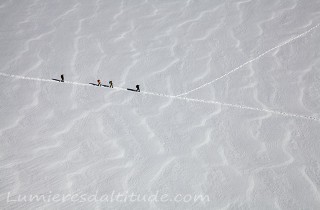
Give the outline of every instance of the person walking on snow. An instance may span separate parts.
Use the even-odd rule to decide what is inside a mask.
[[[113,88],[113,82],[111,81],[109,81],[109,88]]]
[[[101,86],[101,81],[99,80],[97,80],[98,84],[98,86],[102,87]]]
[[[61,78],[61,82],[64,82],[64,75],[62,73]]]
[[[137,90],[135,91],[140,92],[140,86],[138,85],[136,85]]]

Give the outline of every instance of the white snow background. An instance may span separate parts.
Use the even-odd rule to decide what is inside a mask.
[[[320,209],[320,11],[320,0],[94,0],[0,0],[0,209],[126,209],[130,210],[157,209]],[[17,201],[18,195],[88,194],[111,195],[113,192],[149,194],[157,193],[170,195],[208,195],[210,202],[178,202],[173,200],[166,202],[73,202]],[[112,79],[115,88],[98,87],[88,83],[96,83],[98,78],[105,84]],[[141,93],[127,91],[126,88],[135,88],[136,83],[140,85]],[[55,81],[61,74],[65,75],[65,84]]]

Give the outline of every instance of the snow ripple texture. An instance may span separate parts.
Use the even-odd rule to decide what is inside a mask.
[[[74,0],[67,1],[37,0],[24,1],[2,0],[0,4],[0,141],[0,209],[169,209],[289,209],[320,209],[320,123],[320,27],[320,2],[316,0],[303,1],[265,0],[234,0],[230,1],[192,0],[144,0],[94,1]],[[7,202],[7,192],[13,196],[20,195],[74,194],[78,193],[110,195],[113,191],[146,194],[201,194],[209,196],[211,202],[128,202],[124,203],[90,202]],[[98,78],[105,84],[110,80],[114,81],[115,89],[97,87],[87,83],[95,83]],[[134,88],[137,83],[141,85],[141,93],[127,91],[126,88]],[[58,79],[63,72],[66,82],[60,83],[51,79]]]

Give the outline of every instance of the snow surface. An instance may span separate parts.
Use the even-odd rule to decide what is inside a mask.
[[[320,69],[320,0],[151,0],[98,0],[94,1],[76,0],[1,0],[0,5],[0,139],[0,209],[227,209],[320,209]],[[210,202],[70,202],[14,202],[18,195],[83,194],[97,193],[110,195],[114,192],[131,192],[149,195],[156,192],[173,196],[178,194],[209,195]],[[115,89],[92,86],[100,78],[105,85],[111,79],[114,83]],[[134,88],[137,83],[141,85],[141,93],[127,91],[126,88]],[[62,72],[65,76],[66,83],[60,83],[51,79],[59,79]]]

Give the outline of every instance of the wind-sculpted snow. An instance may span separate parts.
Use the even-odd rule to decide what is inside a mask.
[[[208,209],[320,209],[319,191],[320,187],[320,141],[320,61],[319,57],[320,41],[320,1],[249,0],[221,1],[203,0],[198,1],[188,0],[159,1],[151,0],[102,0],[86,1],[82,0],[56,1],[43,0],[21,1],[4,0],[0,4],[0,141],[0,209]],[[110,196],[114,193],[168,196],[173,200],[165,201],[72,201],[68,196],[65,201],[17,201],[18,196],[42,195],[46,197],[55,195]],[[199,195],[208,196],[209,201],[184,202],[172,199],[177,195]],[[105,86],[112,79],[114,88],[94,86],[99,78]],[[140,85],[141,92],[128,91],[127,88],[135,88],[136,83]],[[58,81],[62,73],[65,77],[64,83]]]

